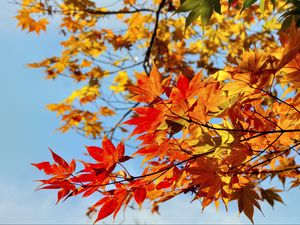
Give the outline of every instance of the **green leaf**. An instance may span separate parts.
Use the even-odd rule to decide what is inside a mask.
[[[209,1],[210,0],[201,0],[199,4],[196,8],[191,11],[186,20],[186,23],[185,28],[187,28],[190,24],[196,20],[201,16],[202,23],[206,24],[211,17],[213,12],[213,9]]]
[[[185,30],[189,25],[200,17],[203,23],[204,24],[208,22],[212,15],[213,11],[217,12],[217,13],[221,14],[221,7],[220,0],[180,0],[181,4],[179,8],[175,11],[178,13],[179,12],[190,12],[186,20]]]
[[[220,0],[212,0],[212,4],[214,11],[218,13],[219,14],[221,14],[221,7]]]
[[[243,3],[243,7],[241,11],[242,13],[243,10],[248,8],[254,4],[257,0],[244,0]]]
[[[200,4],[202,0],[187,0],[183,2],[177,10],[177,12],[186,12],[190,11],[194,9]]]

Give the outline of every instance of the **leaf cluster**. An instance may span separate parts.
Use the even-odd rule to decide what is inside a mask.
[[[300,100],[299,96],[300,80],[300,31],[297,27],[297,20],[280,31],[281,25],[277,20],[279,13],[286,12],[285,18],[297,15],[297,11],[284,11],[289,8],[285,1],[274,1],[268,4],[261,0],[260,11],[255,1],[159,0],[147,1],[125,0],[119,5],[104,5],[92,0],[74,1],[22,0],[17,18],[22,29],[39,34],[41,30],[46,30],[52,16],[60,15],[61,54],[28,65],[33,68],[43,68],[47,79],[70,79],[80,85],[61,102],[48,105],[48,109],[57,113],[63,122],[59,130],[65,132],[72,129],[87,137],[102,140],[102,146],[86,146],[88,160],[73,160],[69,163],[52,151],[54,163],[46,162],[32,164],[47,175],[48,179],[42,179],[40,189],[58,189],[58,202],[77,195],[85,197],[101,193],[101,198],[89,209],[88,214],[98,211],[95,223],[111,215],[115,218],[121,208],[125,208],[134,203],[141,207],[150,203],[153,212],[158,212],[160,204],[182,194],[190,194],[193,200],[199,200],[203,209],[211,204],[228,206],[229,202],[236,202],[240,213],[242,212],[253,222],[254,208],[260,209],[263,200],[273,206],[275,201],[284,202],[279,195],[280,188],[265,187],[264,181],[277,179],[293,188],[298,187],[300,183],[298,158],[300,141]],[[142,159],[142,172],[130,171],[126,165],[138,158]],[[178,13],[174,15],[177,12],[189,12],[186,22]],[[140,143],[137,147],[128,145],[129,140],[136,140]],[[106,21],[120,21],[120,27]],[[121,141],[118,137],[124,137],[125,141]],[[298,3],[292,2],[297,9]],[[199,16],[202,21],[196,21]]]

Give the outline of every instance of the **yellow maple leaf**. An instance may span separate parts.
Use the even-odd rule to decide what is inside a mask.
[[[111,109],[105,106],[104,107],[100,107],[100,114],[104,116],[114,116],[115,115],[115,111],[114,111]]]
[[[128,79],[129,79],[126,71],[120,71],[116,77],[115,76],[113,85],[110,86],[110,89],[116,93],[122,92],[125,91],[125,87],[128,81]]]

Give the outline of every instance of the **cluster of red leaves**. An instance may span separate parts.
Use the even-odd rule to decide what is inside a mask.
[[[100,220],[113,213],[115,217],[124,202],[128,203],[133,196],[138,204],[141,204],[145,198],[145,190],[141,185],[141,183],[135,182],[135,185],[132,185],[129,190],[125,189],[122,185],[116,182],[116,178],[121,176],[125,180],[129,179],[123,171],[115,172],[116,165],[126,161],[131,157],[123,155],[125,151],[124,144],[121,142],[115,147],[110,140],[105,137],[102,143],[102,148],[94,146],[88,146],[86,147],[88,154],[97,162],[89,163],[83,161],[79,161],[84,167],[80,172],[75,173],[76,164],[73,159],[69,164],[63,159],[51,150],[50,150],[55,163],[43,162],[32,165],[45,172],[45,174],[53,176],[47,180],[39,180],[43,184],[37,189],[59,189],[57,202],[82,193],[83,197],[87,197],[96,192],[101,192],[105,196],[90,209],[103,205],[102,206],[96,221]],[[98,190],[110,183],[114,183],[118,189],[113,189],[109,191]]]

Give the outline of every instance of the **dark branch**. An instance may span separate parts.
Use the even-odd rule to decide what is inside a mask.
[[[157,31],[159,24],[159,19],[161,11],[166,1],[167,0],[162,0],[156,12],[156,16],[154,28],[150,41],[150,43],[145,55],[143,67],[148,76],[149,75],[151,70],[150,59],[152,48],[154,44],[157,35]]]
[[[111,11],[104,11],[100,10],[88,9],[82,10],[84,11],[91,14],[98,15],[110,15],[127,14],[133,14],[141,12],[155,12],[154,10],[145,8],[142,8],[142,9],[128,10]]]

